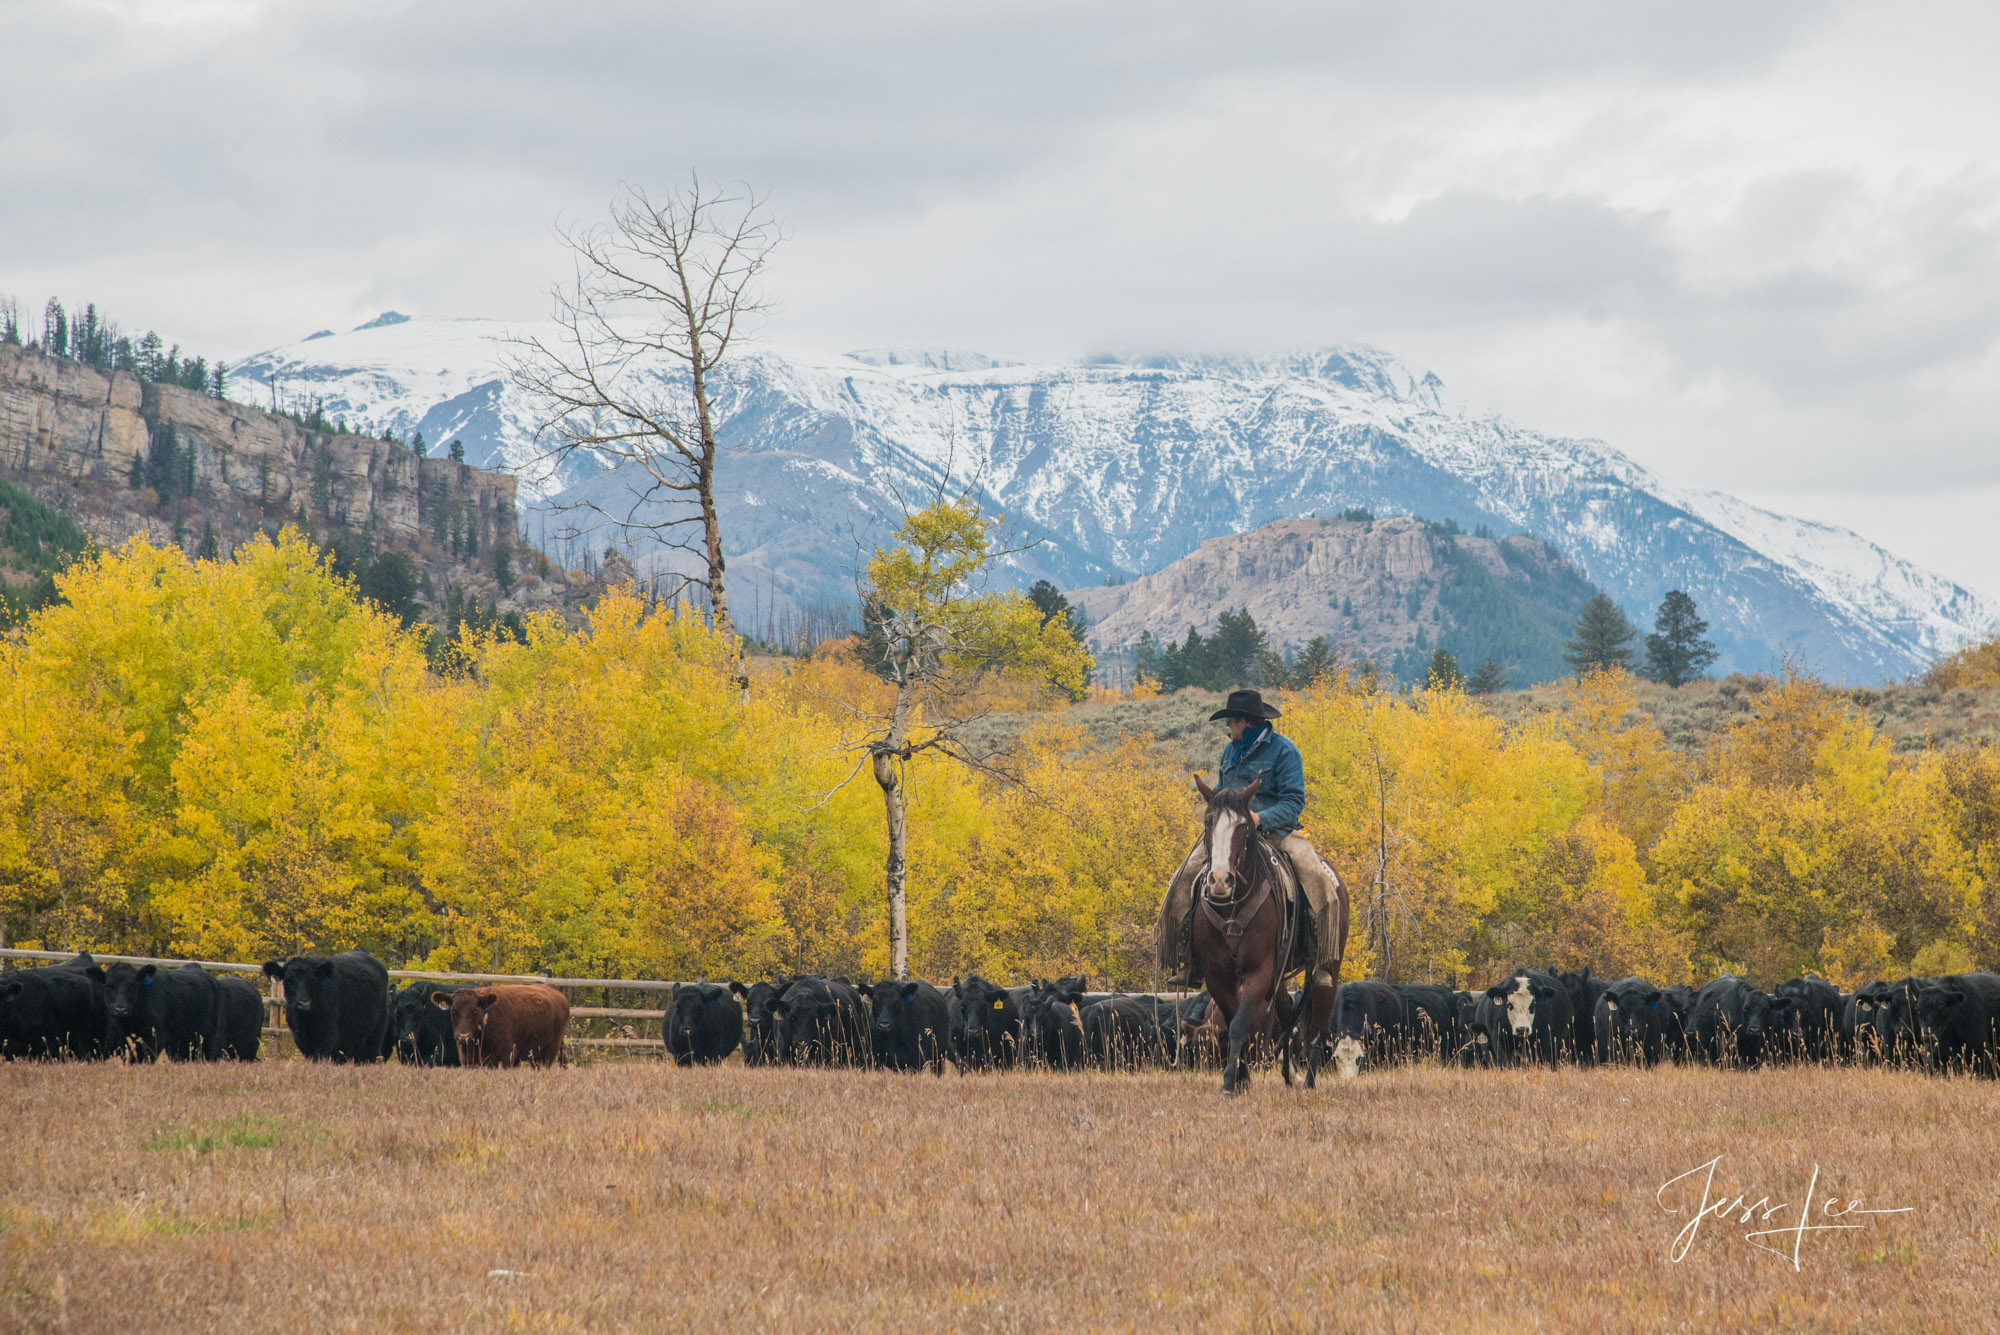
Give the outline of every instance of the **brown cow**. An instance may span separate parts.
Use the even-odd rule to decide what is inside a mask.
[[[561,1061],[570,1008],[567,997],[558,989],[542,983],[485,987],[465,987],[449,993],[433,992],[432,1004],[449,1013],[462,1066],[512,1067],[520,1064],[549,1065]]]

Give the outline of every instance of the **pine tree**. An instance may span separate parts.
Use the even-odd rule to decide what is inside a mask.
[[[408,448],[420,456],[426,454],[427,448],[422,431],[417,429],[412,437]]]
[[[1309,641],[1293,666],[1291,676],[1295,686],[1308,687],[1320,681],[1334,677],[1341,670],[1340,656],[1326,636],[1315,636]]]
[[[1699,677],[1718,657],[1713,642],[1703,638],[1709,624],[1698,616],[1696,604],[1683,590],[1673,590],[1666,594],[1657,611],[1655,633],[1646,636],[1645,676],[1675,688]]]
[[[1208,679],[1201,683],[1215,690],[1226,690],[1255,684],[1261,675],[1260,667],[1269,648],[1267,638],[1246,608],[1219,615],[1216,632],[1210,641],[1210,661]]]
[[[466,462],[463,441],[455,438],[449,445],[449,456],[453,462],[462,464]]]
[[[1440,645],[1432,654],[1427,671],[1427,685],[1433,688],[1451,689],[1462,686],[1464,682],[1463,675],[1454,656]]]
[[[1599,592],[1585,603],[1575,624],[1573,639],[1565,644],[1564,660],[1579,676],[1593,669],[1628,668],[1633,655],[1630,645],[1636,632],[1622,611],[1606,594]]]
[[[1160,650],[1156,638],[1150,630],[1144,630],[1140,636],[1133,650],[1133,681],[1151,681],[1156,683],[1160,681]]]
[[[1487,657],[1465,684],[1468,693],[1475,695],[1490,695],[1506,689],[1509,683],[1500,663],[1492,657]]]

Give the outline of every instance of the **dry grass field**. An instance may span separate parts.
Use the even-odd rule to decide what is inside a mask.
[[[89,1331],[926,1330],[1740,1331],[1968,1331],[2000,1328],[2000,1091],[1993,1084],[1864,1071],[1467,1073],[1430,1069],[1380,1073],[1305,1096],[1265,1075],[1241,1101],[1224,1102],[1209,1075],[921,1077],[604,1063],[550,1072],[330,1068],[270,1059],[254,1066],[0,1066],[0,1329]],[[1702,1197],[1698,1178],[1658,1202],[1661,1184],[1720,1155],[1712,1191],[1789,1205],[1765,1224],[1705,1219],[1678,1264],[1668,1251]],[[1847,1216],[1861,1227],[1808,1234],[1756,1250],[1742,1234],[1792,1223],[1817,1163],[1816,1210],[1831,1196],[1908,1213]]]

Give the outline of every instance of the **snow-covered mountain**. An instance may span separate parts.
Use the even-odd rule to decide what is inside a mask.
[[[1644,626],[1664,592],[1681,587],[1699,603],[1728,668],[1765,669],[1787,647],[1828,677],[1861,683],[1909,673],[1971,638],[1995,633],[2000,617],[1975,595],[1844,530],[1784,517],[1720,494],[1679,490],[1601,442],[1547,436],[1502,420],[1447,412],[1436,376],[1417,376],[1374,349],[1342,348],[1277,359],[1163,358],[1023,366],[965,354],[899,350],[833,354],[773,345],[744,346],[721,390],[721,437],[731,446],[717,494],[727,527],[733,605],[753,608],[852,598],[852,566],[942,477],[977,487],[1001,513],[1047,541],[1015,562],[1013,579],[1050,578],[1071,589],[1152,572],[1211,538],[1279,520],[1361,507],[1534,535],[1552,543]],[[462,438],[469,461],[522,474],[524,496],[613,503],[630,492],[618,474],[546,476],[520,400],[497,369],[503,325],[483,320],[383,320],[343,334],[320,335],[240,362],[233,393],[263,402],[275,374],[282,398],[295,404],[314,397],[351,424],[439,443]],[[530,535],[561,523],[530,515]]]

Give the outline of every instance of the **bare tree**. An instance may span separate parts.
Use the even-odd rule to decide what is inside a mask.
[[[719,375],[743,323],[762,309],[756,281],[782,232],[761,197],[744,185],[716,187],[696,178],[657,202],[640,187],[623,186],[606,224],[560,231],[574,258],[573,281],[552,289],[556,333],[548,337],[520,336],[509,340],[504,360],[511,379],[534,406],[545,466],[558,467],[576,457],[623,472],[630,485],[617,501],[581,501],[575,506],[616,529],[625,540],[641,532],[667,547],[692,554],[701,573],[674,572],[681,588],[693,585],[705,595],[717,628],[737,644],[725,586],[725,560],[713,492],[717,452],[713,398]]]

